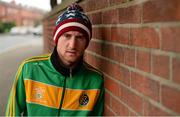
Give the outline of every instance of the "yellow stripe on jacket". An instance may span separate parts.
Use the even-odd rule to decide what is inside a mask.
[[[60,103],[62,95],[63,88],[51,85],[36,81],[28,79],[26,79],[25,81],[26,99],[27,97],[26,101],[29,103],[33,103],[42,105],[53,108],[57,108],[57,110],[60,106]],[[93,108],[96,102],[99,95],[99,89],[92,89],[86,90],[76,89],[72,89],[66,88],[65,92],[64,97],[62,108],[64,110],[86,110],[91,111]]]
[[[70,89],[66,89],[65,95],[63,103],[62,109],[67,110],[86,110],[91,111],[93,108],[96,102],[99,95],[99,90],[97,89],[81,90]]]
[[[26,101],[30,103],[33,103],[42,105],[54,108],[59,108],[60,104],[59,102],[60,102],[62,94],[62,88],[54,86],[39,82],[31,80],[25,80],[25,84],[26,96]]]

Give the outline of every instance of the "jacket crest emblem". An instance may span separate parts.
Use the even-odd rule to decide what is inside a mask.
[[[87,94],[84,93],[80,96],[79,101],[80,106],[84,106],[88,104],[89,100],[89,98]]]

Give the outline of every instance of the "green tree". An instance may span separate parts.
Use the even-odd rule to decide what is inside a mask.
[[[50,0],[50,4],[52,9],[57,5],[57,0]]]
[[[15,23],[13,22],[0,22],[0,33],[4,33],[9,32],[11,28],[15,26]]]

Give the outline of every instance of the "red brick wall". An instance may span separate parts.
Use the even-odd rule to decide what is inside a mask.
[[[85,57],[88,62],[97,68],[99,68],[104,73],[106,93],[105,96],[105,115],[159,115],[180,115],[180,45],[180,0],[83,0],[80,4],[84,9],[93,22],[93,37],[87,51]],[[44,29],[45,33],[44,37],[45,41],[45,48],[47,52],[53,49],[52,35],[52,31],[55,19],[58,15],[51,15],[52,17],[44,21]]]

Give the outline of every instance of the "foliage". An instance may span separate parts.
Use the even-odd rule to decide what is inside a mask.
[[[57,5],[57,0],[50,0],[50,4],[52,9]]]
[[[0,20],[0,33],[4,33],[9,32],[11,28],[15,26],[15,23],[13,22],[1,22]]]

